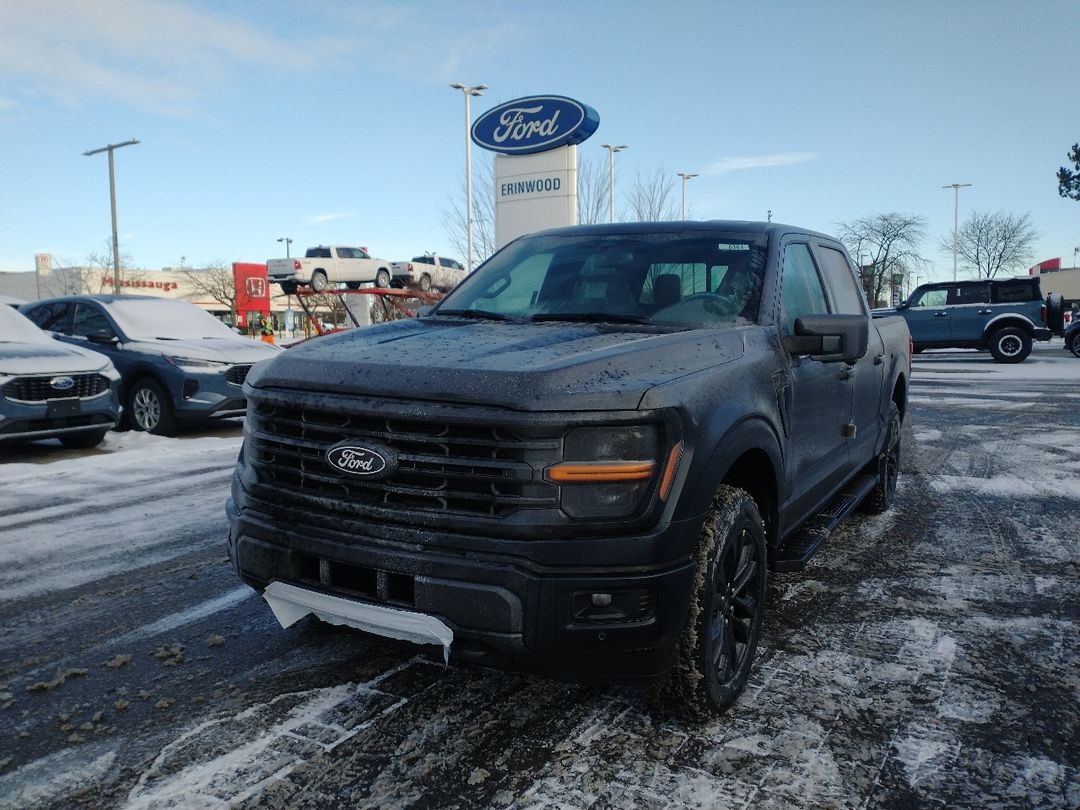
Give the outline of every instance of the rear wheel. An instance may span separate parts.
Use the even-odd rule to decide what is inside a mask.
[[[324,271],[320,270],[315,270],[311,276],[310,285],[315,292],[322,292],[326,290],[328,286],[328,280]]]
[[[160,385],[154,380],[148,378],[136,382],[132,388],[129,400],[132,424],[136,430],[161,435],[173,435],[175,424],[171,405]]]
[[[107,428],[97,430],[66,434],[61,435],[59,439],[61,443],[65,448],[72,449],[84,449],[96,447],[103,441],[108,431]]]
[[[995,360],[1002,363],[1019,363],[1028,357],[1032,349],[1032,337],[1019,327],[1005,327],[995,332],[990,339],[989,349]]]
[[[697,571],[686,624],[678,643],[677,663],[667,678],[654,689],[652,698],[661,708],[673,709],[693,719],[705,719],[723,713],[736,702],[748,679],[761,629],[766,589],[766,549],[763,523],[756,503],[745,490],[721,485],[714,498],[704,523],[696,554]]]
[[[420,278],[418,282],[418,286],[421,291],[425,292],[429,292],[432,287],[431,277],[425,273]]]
[[[861,511],[877,514],[888,510],[894,501],[902,453],[902,424],[899,409],[895,402],[891,402],[884,444],[880,453],[868,466],[867,471],[877,476],[875,486],[860,504]]]
[[[388,270],[384,268],[380,268],[377,273],[375,280],[375,286],[380,289],[386,289],[390,287],[391,281],[391,276]]]

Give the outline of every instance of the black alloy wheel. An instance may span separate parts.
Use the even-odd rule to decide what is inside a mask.
[[[1075,356],[1080,357],[1080,330],[1077,330],[1070,339],[1069,345],[1069,349]]]
[[[875,486],[859,505],[860,511],[876,514],[884,512],[890,508],[895,498],[896,491],[902,457],[902,422],[899,409],[895,402],[891,402],[885,440],[881,452],[867,466],[864,471],[876,477]]]

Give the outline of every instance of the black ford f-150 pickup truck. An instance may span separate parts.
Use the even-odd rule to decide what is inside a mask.
[[[570,679],[653,682],[658,701],[698,717],[725,710],[735,701],[747,681],[761,627],[767,570],[799,570],[834,525],[860,504],[871,512],[887,509],[895,495],[910,366],[909,331],[901,318],[872,319],[843,245],[828,236],[771,222],[680,222],[577,227],[543,232],[516,240],[489,259],[426,316],[314,340],[255,367],[247,378],[245,435],[229,502],[229,554],[242,580],[262,593],[284,627],[307,615],[400,639],[442,646],[446,655],[493,653],[496,659]]]

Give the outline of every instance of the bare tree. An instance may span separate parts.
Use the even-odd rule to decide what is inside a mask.
[[[873,307],[887,301],[885,294],[893,283],[895,275],[905,278],[927,263],[919,254],[920,245],[925,238],[925,219],[920,216],[893,212],[869,215],[837,226],[840,237],[860,266],[864,288],[868,300]]]
[[[233,324],[238,322],[237,298],[234,272],[231,264],[221,259],[215,259],[202,270],[194,270],[182,266],[181,273],[195,296],[206,297],[229,308]]]
[[[473,254],[474,266],[485,260],[496,250],[494,157],[491,153],[485,152],[474,160],[473,205]],[[443,209],[442,215],[447,241],[463,262],[467,261],[468,239],[466,207],[461,201],[465,198],[466,188],[465,176],[462,176],[459,194],[449,207]]]
[[[961,226],[956,239],[957,251],[963,262],[978,278],[995,278],[999,273],[1020,270],[1031,263],[1034,244],[1039,234],[1032,224],[1029,213],[1019,215],[1002,212],[988,213],[973,211],[970,216]],[[951,253],[953,242],[952,233],[941,239],[942,252]]]
[[[603,161],[592,159],[579,152],[577,174],[578,204],[578,224],[594,224],[607,222],[610,208],[610,171]]]
[[[660,167],[650,174],[638,173],[628,195],[628,205],[633,219],[639,221],[657,221],[674,220],[678,218],[678,208],[675,201],[674,180],[670,173]]]

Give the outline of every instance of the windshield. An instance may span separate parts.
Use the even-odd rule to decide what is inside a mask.
[[[236,334],[228,327],[208,313],[189,303],[175,300],[138,298],[129,300],[115,300],[107,305],[108,311],[129,339],[166,338],[176,339],[235,338]]]
[[[52,342],[51,336],[39,329],[34,323],[11,307],[6,305],[0,305],[0,342],[29,343],[48,343]]]
[[[584,321],[702,327],[730,326],[756,322],[766,255],[764,237],[695,230],[672,233],[561,235],[528,237],[515,242],[493,257],[447,296],[433,315],[540,321]]]

